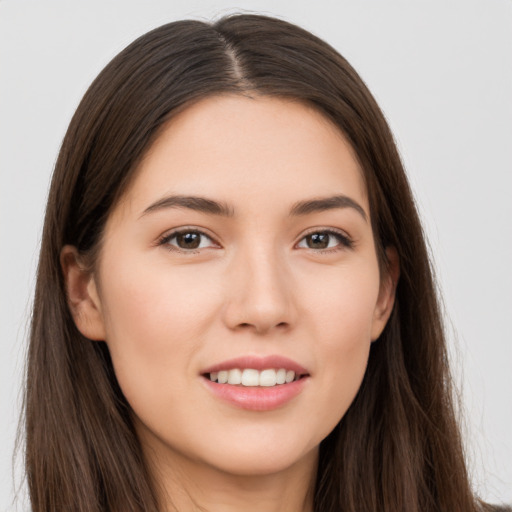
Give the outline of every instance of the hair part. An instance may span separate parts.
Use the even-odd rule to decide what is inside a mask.
[[[362,166],[369,197],[370,213],[380,265],[386,266],[385,248],[395,247],[402,267],[394,311],[380,339],[372,344],[367,372],[355,400],[336,428],[321,444],[315,499],[315,511],[450,512],[476,512],[480,508],[470,489],[459,431],[455,417],[442,321],[427,250],[415,205],[391,132],[377,104],[356,72],[333,48],[305,30],[283,21],[253,14],[225,17],[212,24],[192,20],[170,23],[143,35],[114,58],[93,82],[76,111],[63,142],[53,176],[46,213],[37,278],[28,360],[25,406],[26,469],[33,512],[157,512],[158,492],[131,421],[131,410],[117,382],[106,343],[85,339],[76,327],[69,310],[59,258],[63,245],[74,245],[92,268],[99,253],[106,220],[130,183],[143,157],[169,119],[192,103],[209,96],[221,94],[265,95],[303,101],[318,110],[335,124],[351,144]]]

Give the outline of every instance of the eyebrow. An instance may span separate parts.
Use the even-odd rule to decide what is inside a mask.
[[[235,213],[233,208],[226,203],[217,201],[203,197],[195,196],[172,195],[161,199],[152,204],[144,210],[141,217],[149,213],[160,210],[170,208],[184,208],[208,214],[229,217],[233,217]],[[313,213],[336,209],[351,208],[358,212],[366,222],[367,216],[365,210],[356,201],[345,195],[336,195],[328,197],[301,201],[294,204],[290,211],[290,216],[303,216]]]
[[[170,208],[184,208],[209,214],[230,217],[234,217],[234,209],[225,203],[198,196],[192,196],[172,195],[159,200],[152,204],[144,210],[142,216],[154,211]]]
[[[300,216],[318,212],[336,209],[351,208],[357,211],[366,222],[367,220],[367,216],[365,211],[362,206],[350,197],[343,195],[337,195],[329,197],[302,201],[300,201],[294,204],[291,209],[290,215],[295,216]]]

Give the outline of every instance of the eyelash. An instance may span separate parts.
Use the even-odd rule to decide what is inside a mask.
[[[309,249],[322,254],[325,253],[331,253],[339,251],[345,249],[351,249],[354,247],[354,243],[352,239],[343,232],[331,228],[329,229],[315,229],[308,232],[300,239],[299,243],[306,239],[309,236],[316,234],[325,234],[335,237],[339,243],[335,248],[325,249],[315,249],[309,248]]]
[[[328,253],[334,253],[344,249],[352,249],[354,246],[354,242],[343,232],[331,228],[329,229],[316,229],[307,233],[300,239],[299,243],[306,239],[309,236],[316,234],[325,234],[335,237],[339,243],[335,248],[319,249],[307,248],[319,254]],[[196,254],[200,251],[197,250],[189,249],[183,249],[168,243],[179,235],[190,234],[197,234],[210,240],[215,243],[212,237],[198,229],[190,228],[186,228],[173,231],[170,233],[164,235],[158,240],[156,245],[161,246],[165,246],[167,250],[189,255]]]
[[[183,228],[164,235],[157,241],[157,246],[164,246],[167,250],[180,253],[189,255],[196,254],[200,251],[196,250],[183,249],[173,245],[169,244],[170,241],[180,235],[187,234],[197,234],[210,240],[214,242],[213,238],[202,231],[198,229],[190,228]]]

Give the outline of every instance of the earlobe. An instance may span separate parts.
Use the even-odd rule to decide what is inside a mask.
[[[371,337],[372,342],[378,339],[388,321],[393,309],[398,281],[400,273],[400,264],[398,254],[394,247],[389,247],[385,249],[388,263],[386,273],[382,276],[381,281],[379,295],[374,314]]]
[[[105,340],[105,334],[104,321],[96,283],[93,274],[81,264],[79,255],[77,249],[69,244],[63,247],[60,256],[60,261],[65,283],[68,306],[72,315],[77,328],[84,336],[92,340],[102,341]]]

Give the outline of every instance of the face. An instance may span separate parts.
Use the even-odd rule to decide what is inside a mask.
[[[222,96],[204,99],[179,114],[167,126],[143,159],[135,179],[108,220],[98,266],[75,308],[77,323],[83,333],[94,339],[104,339],[109,347],[119,384],[133,410],[136,427],[144,446],[171,464],[178,460],[237,475],[274,473],[315,458],[318,446],[344,415],[356,395],[365,371],[371,343],[380,335],[394,302],[391,279],[380,275],[369,215],[369,206],[361,170],[353,151],[339,131],[317,111],[297,102],[261,97]]]

